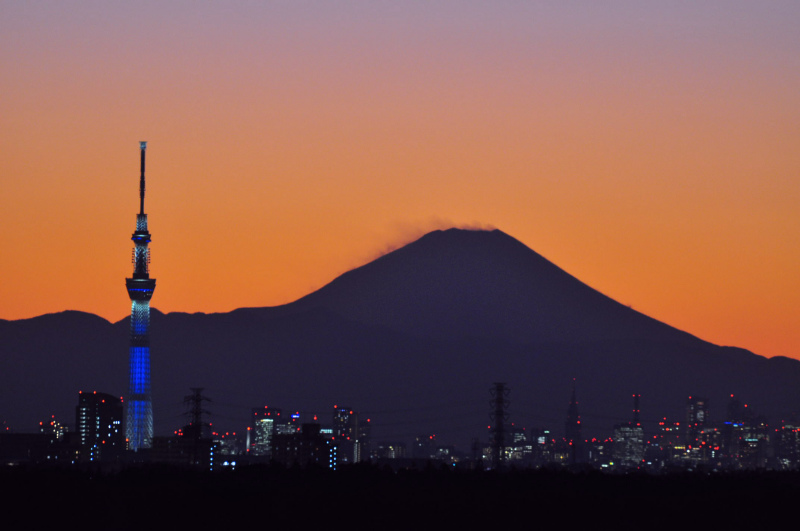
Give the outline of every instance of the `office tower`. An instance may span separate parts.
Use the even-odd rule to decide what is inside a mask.
[[[272,453],[272,444],[274,436],[279,432],[278,427],[281,424],[285,424],[281,415],[281,409],[267,406],[261,408],[256,408],[252,409],[251,426],[248,427],[248,453],[253,456],[262,457],[270,457]]]
[[[574,381],[573,386],[572,393],[568,408],[567,417],[565,424],[565,438],[568,443],[575,444],[579,443],[581,440],[581,423],[578,408],[578,403],[576,397],[576,389]]]
[[[624,424],[619,424],[614,427],[614,449],[613,454],[615,463],[622,467],[629,468],[641,466],[644,459],[644,436],[643,429],[640,422],[640,416],[639,403],[640,395],[634,394],[633,396],[634,404],[632,421]]]
[[[740,401],[731,394],[727,407],[726,418],[721,428],[722,438],[722,451],[729,461],[734,461],[739,459],[740,455],[740,441],[743,441],[742,434],[745,428],[744,409]]]
[[[121,398],[104,393],[80,391],[79,396],[79,402],[76,408],[76,423],[79,440],[81,459],[91,461],[112,459],[121,455],[125,447],[124,434],[122,428],[123,407]]]
[[[150,254],[148,245],[151,240],[148,230],[147,215],[144,211],[145,183],[145,162],[146,142],[140,142],[140,210],[137,216],[136,230],[133,234],[132,239],[135,245],[132,258],[134,269],[132,278],[126,279],[127,290],[132,303],[131,318],[131,331],[129,355],[130,369],[126,424],[126,431],[129,447],[133,451],[150,448],[153,435],[153,418],[151,392],[149,327],[150,323],[150,300],[154,292],[156,280],[149,277]]]
[[[583,448],[581,430],[581,423],[578,408],[578,403],[576,397],[576,389],[575,380],[573,380],[573,388],[567,414],[567,419],[565,423],[565,441],[568,447],[569,459],[570,463],[574,464],[582,460],[582,452]]]
[[[703,428],[708,421],[708,399],[704,398],[689,396],[687,403],[686,411],[685,440],[686,444],[691,447],[696,447],[700,442]]]
[[[369,419],[364,422],[359,422],[359,414],[348,407],[341,407],[335,405],[332,430],[332,439],[336,442],[338,449],[338,463],[347,464],[359,462],[365,459],[369,454],[367,447],[369,436]]]

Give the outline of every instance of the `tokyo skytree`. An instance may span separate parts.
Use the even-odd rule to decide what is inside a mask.
[[[129,449],[135,451],[151,447],[153,432],[153,420],[150,373],[150,344],[149,339],[150,317],[150,300],[154,292],[156,280],[149,277],[150,254],[148,245],[151,240],[144,208],[145,186],[145,162],[146,142],[140,142],[140,210],[137,216],[136,229],[132,237],[134,244],[132,259],[134,269],[132,277],[126,279],[127,290],[132,303],[129,360],[130,365],[129,382],[129,393],[127,398],[126,435]]]

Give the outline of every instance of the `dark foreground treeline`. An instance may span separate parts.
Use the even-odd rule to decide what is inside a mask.
[[[543,471],[512,471],[501,473],[435,469],[395,471],[371,465],[359,465],[334,472],[322,469],[301,470],[270,466],[250,466],[235,471],[207,472],[151,465],[111,472],[6,467],[0,470],[2,521],[12,529],[42,529],[56,522],[70,528],[69,522],[81,522],[81,529],[164,529],[168,526],[202,529],[233,528],[256,525],[260,529],[283,527],[345,529],[424,528],[462,526],[470,528],[498,523],[522,523],[533,528],[570,529],[601,523],[611,524],[616,529],[693,529],[705,524],[740,528],[746,524],[759,528],[793,514],[800,494],[800,472],[682,473],[663,475],[612,475],[595,472]]]

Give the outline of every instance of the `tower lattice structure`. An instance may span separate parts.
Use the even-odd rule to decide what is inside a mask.
[[[490,402],[491,407],[494,408],[490,416],[493,426],[491,429],[492,467],[495,469],[502,469],[505,463],[506,457],[506,430],[505,423],[509,417],[507,410],[509,403],[508,398],[509,390],[504,382],[496,382],[490,392],[492,399]]]
[[[131,330],[129,356],[130,368],[126,421],[126,435],[130,449],[135,451],[151,447],[153,432],[153,420],[150,373],[150,301],[154,291],[156,280],[149,277],[150,252],[148,246],[151,240],[148,230],[147,216],[144,211],[145,183],[145,162],[146,142],[140,142],[140,210],[137,216],[136,229],[132,237],[134,244],[132,259],[134,269],[132,277],[126,279],[127,290],[132,303],[131,318]]]

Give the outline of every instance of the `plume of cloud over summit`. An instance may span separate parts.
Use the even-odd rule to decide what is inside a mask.
[[[398,221],[391,225],[387,231],[388,235],[382,248],[367,258],[365,262],[372,261],[415,241],[430,232],[438,230],[446,230],[452,228],[475,231],[490,231],[498,229],[493,225],[475,221],[468,223],[460,223],[447,218],[432,216],[427,219],[416,222],[410,222]]]

